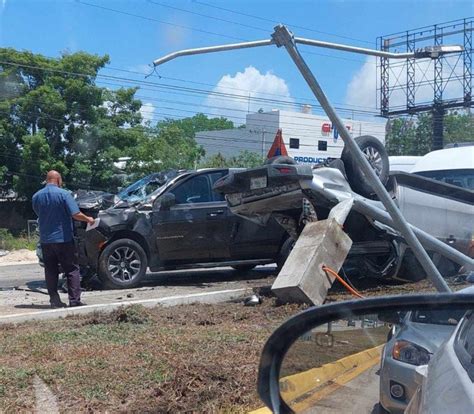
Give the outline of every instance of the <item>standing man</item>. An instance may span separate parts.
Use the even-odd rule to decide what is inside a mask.
[[[52,308],[61,308],[67,305],[60,300],[58,292],[59,263],[66,274],[69,300],[69,306],[82,306],[80,280],[80,270],[76,261],[73,234],[73,219],[93,224],[95,219],[81,213],[76,202],[68,192],[60,188],[62,184],[62,177],[57,171],[51,170],[47,174],[45,187],[34,194],[32,201],[33,208],[39,219],[40,240],[42,248],[46,282]]]

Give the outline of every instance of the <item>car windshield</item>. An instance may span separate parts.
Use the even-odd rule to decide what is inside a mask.
[[[444,325],[456,325],[464,315],[465,311],[458,311],[460,310],[452,311],[417,311],[413,312],[411,317],[411,321],[419,323],[427,324]]]
[[[135,182],[129,186],[119,192],[117,196],[123,201],[128,201],[126,202],[133,203],[142,201],[148,196],[160,188],[164,186],[173,174],[164,174],[152,174],[141,179]]]

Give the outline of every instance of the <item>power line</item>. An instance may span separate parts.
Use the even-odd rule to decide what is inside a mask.
[[[251,14],[238,11],[220,6],[213,5],[208,3],[197,0],[194,0],[195,3],[200,4],[206,7],[212,8],[247,17],[267,22],[274,24],[279,24],[282,22],[273,19],[257,16]],[[369,41],[355,38],[351,37],[327,32],[313,29],[302,26],[289,23],[283,23],[290,27],[312,32],[345,39],[369,44],[373,45],[375,43]]]
[[[201,13],[173,6],[159,2],[154,1],[150,0],[146,0],[150,3],[163,7],[170,9],[175,10],[194,15],[214,20],[223,22],[237,25],[243,27],[268,33],[268,30],[260,27],[249,25],[242,23],[217,17],[208,15]]]
[[[147,16],[138,15],[133,13],[130,13],[125,11],[90,3],[80,0],[74,0],[78,3],[87,6],[92,7],[111,12],[128,16],[158,23],[171,26],[176,27],[187,29],[192,31],[199,32],[204,34],[226,38],[233,40],[237,40],[241,41],[245,39],[214,32],[196,28],[189,26],[164,21]]]
[[[70,75],[88,77],[93,77],[109,79],[133,84],[135,86],[142,88],[141,84],[161,89],[167,89],[177,91],[185,91],[196,94],[216,96],[223,98],[240,99],[244,101],[248,101],[250,100],[254,102],[277,104],[287,104],[291,106],[296,105],[301,105],[305,104],[291,101],[285,101],[274,99],[256,97],[212,91],[195,88],[191,88],[174,85],[158,83],[147,81],[139,81],[139,80],[122,77],[108,75],[96,74],[96,75],[77,72],[73,72],[57,69],[49,68],[41,66],[29,65],[13,62],[0,61],[0,64],[33,69],[38,69],[55,73],[60,73]],[[348,108],[335,107],[336,109],[345,111],[358,112],[370,115],[374,115],[374,111],[365,111]]]
[[[238,122],[245,121],[247,127],[267,128],[271,130],[275,129],[275,124],[271,123],[267,124],[262,122],[256,123],[249,122],[247,117],[228,115],[224,118]],[[314,128],[310,128],[302,127],[300,123],[294,122],[280,122],[278,126],[290,129],[292,133],[305,134],[314,133]],[[195,114],[197,113],[201,113],[208,116],[222,117],[222,114],[202,111],[189,110],[173,107],[161,106],[157,109],[162,109]],[[178,115],[174,113],[162,112],[154,110],[147,110],[142,108],[139,113],[150,113],[155,114],[148,120],[157,122],[163,119],[156,115],[161,115],[164,117],[174,117]],[[36,118],[51,120],[63,124],[67,124],[68,120],[54,118],[47,114],[38,114],[34,112],[25,112]],[[307,118],[302,117],[294,113],[291,118],[301,118],[307,120]],[[35,101],[39,104],[45,102],[38,99]],[[345,120],[345,122],[354,122],[354,120]],[[365,133],[369,133],[369,129],[365,129]],[[185,119],[189,117],[183,117],[179,119]],[[151,99],[159,101],[159,99]],[[142,118],[146,119],[142,114]]]
[[[212,32],[187,26],[172,23],[163,21],[153,18],[146,16],[139,15],[107,7],[85,2],[81,0],[75,0],[79,3],[87,6],[94,7],[107,11],[114,12],[116,13],[146,20],[183,28],[203,33],[226,38],[233,40],[244,41],[248,41],[248,39],[232,36],[227,35],[220,33]],[[351,61],[361,63],[365,63],[365,61],[357,59],[353,59],[314,52],[310,52],[306,50],[301,54],[308,54],[343,60],[347,61]],[[298,27],[297,25],[292,27]],[[356,38],[351,40],[357,40]],[[310,29],[304,29],[307,30],[312,30]],[[371,44],[373,43],[367,42]]]

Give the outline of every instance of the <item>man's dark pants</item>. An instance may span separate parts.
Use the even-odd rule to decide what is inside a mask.
[[[45,277],[50,300],[53,305],[60,302],[58,291],[59,264],[65,273],[67,280],[69,303],[72,305],[80,303],[81,288],[80,285],[80,271],[79,267],[76,263],[75,250],[75,246],[73,241],[65,243],[49,243],[41,244],[43,255],[43,259],[45,270]]]

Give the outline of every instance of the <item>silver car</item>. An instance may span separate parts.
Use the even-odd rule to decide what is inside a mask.
[[[463,312],[449,311],[417,311],[407,313],[401,318],[398,329],[385,345],[382,355],[380,373],[380,403],[383,408],[391,413],[403,413],[409,402],[412,398],[418,386],[416,382],[416,368],[429,362],[431,357],[440,346],[453,332],[458,322],[463,317]]]
[[[410,414],[429,412],[434,414],[450,412],[460,414],[473,412],[474,404],[474,311],[468,311],[448,340],[444,342],[435,354],[428,365],[417,367],[419,388],[410,402],[405,413]],[[470,287],[461,292],[470,293],[474,292],[474,287]]]

